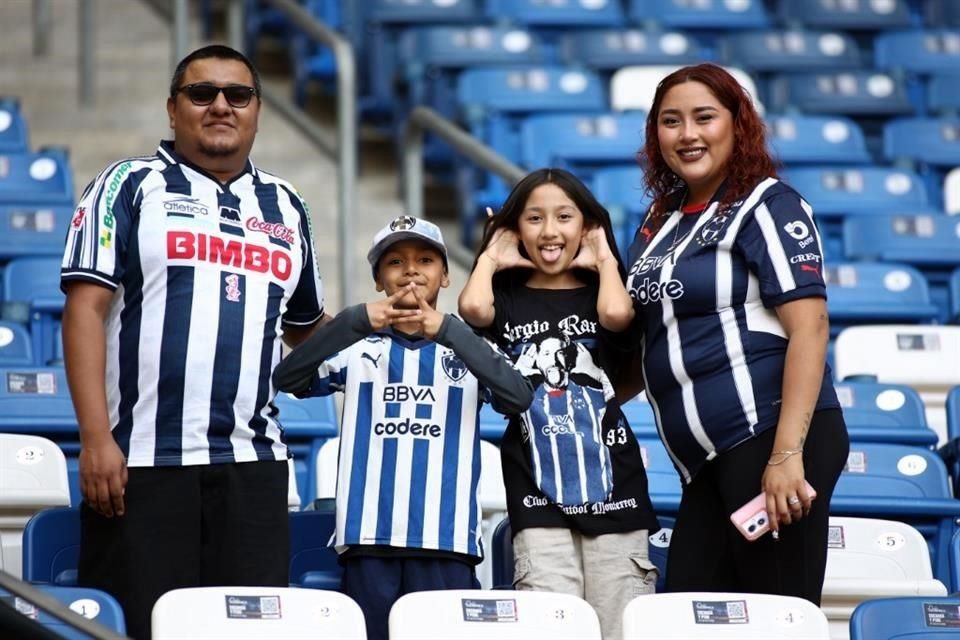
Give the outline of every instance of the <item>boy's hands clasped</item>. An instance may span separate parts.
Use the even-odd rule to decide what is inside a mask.
[[[401,325],[401,329],[406,333],[418,333],[429,339],[435,338],[444,320],[444,314],[433,308],[420,294],[415,284],[410,283],[386,298],[366,304],[367,315],[373,330],[381,330],[387,327]],[[403,308],[395,306],[408,294],[412,294],[419,308]]]

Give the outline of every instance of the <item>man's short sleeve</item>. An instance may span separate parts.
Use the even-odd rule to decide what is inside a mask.
[[[826,297],[826,288],[823,276],[823,258],[819,234],[813,220],[813,209],[794,192],[789,191],[776,195],[760,203],[738,233],[735,243],[759,281],[761,297],[765,306],[771,308],[792,300],[809,297]]]
[[[309,211],[306,204],[296,191],[285,186],[281,187],[288,197],[291,205],[296,209],[299,215],[299,234],[301,238],[302,266],[297,285],[288,302],[287,307],[282,319],[284,323],[292,325],[310,325],[317,321],[324,314],[324,300],[322,282],[316,262]]]
[[[113,165],[101,173],[88,186],[76,208],[68,229],[61,269],[61,288],[69,281],[86,281],[112,289],[117,287],[122,278],[125,267],[124,261],[130,233],[135,226],[141,198],[139,187],[149,168],[135,166],[135,162],[127,160]]]

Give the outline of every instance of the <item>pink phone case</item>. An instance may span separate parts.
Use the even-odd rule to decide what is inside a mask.
[[[770,530],[769,519],[766,509],[766,500],[765,493],[761,493],[730,515],[731,521],[734,525],[748,541],[752,541],[762,536]],[[808,482],[804,485],[808,494],[812,500],[816,497],[816,492]]]

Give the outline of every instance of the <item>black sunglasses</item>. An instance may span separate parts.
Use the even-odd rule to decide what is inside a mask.
[[[238,85],[232,85],[221,87],[208,83],[195,83],[179,87],[176,92],[184,92],[193,104],[199,106],[207,106],[214,102],[221,91],[229,105],[235,108],[244,108],[249,104],[253,96],[258,94],[253,87]]]

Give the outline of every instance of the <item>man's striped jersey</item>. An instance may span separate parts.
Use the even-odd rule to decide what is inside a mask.
[[[61,273],[61,286],[81,280],[114,290],[106,325],[107,352],[106,377],[107,404],[112,431],[130,466],[162,466],[286,459],[288,455],[272,402],[275,392],[269,375],[280,358],[281,322],[309,326],[323,314],[322,286],[314,260],[308,212],[298,193],[287,183],[248,164],[243,172],[225,185],[176,154],[171,143],[163,142],[154,156],[126,159],[107,168],[89,185],[77,207],[67,237]]]
[[[704,462],[778,423],[787,339],[774,307],[795,299],[826,296],[820,240],[811,208],[793,189],[771,177],[759,183],[747,197],[720,212],[717,200],[697,215],[673,211],[659,230],[652,232],[649,219],[640,227],[631,250],[627,288],[636,302],[643,335],[643,366],[646,385],[667,450],[685,481],[689,482]],[[816,408],[839,407],[827,367]]]
[[[481,393],[478,381],[452,349],[427,339],[410,339],[387,332],[375,332],[322,362],[310,394],[323,395],[346,389],[342,419],[337,488],[337,545],[377,545],[449,551],[481,557],[478,494],[480,459],[478,421]]]

